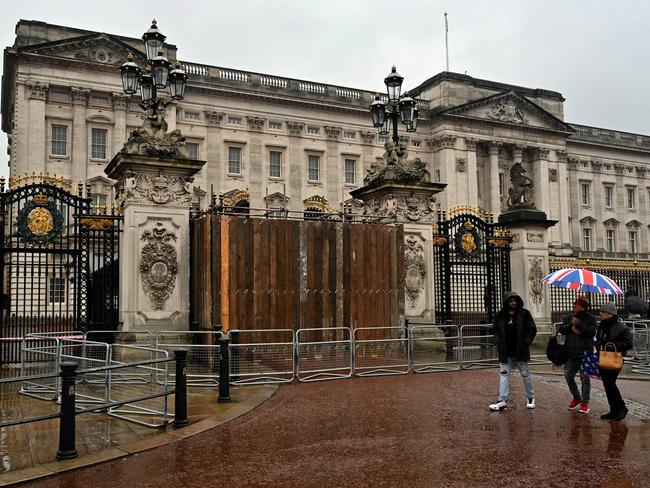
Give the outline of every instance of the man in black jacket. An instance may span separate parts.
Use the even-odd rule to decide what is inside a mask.
[[[506,409],[509,392],[509,384],[512,367],[517,366],[522,377],[527,397],[527,408],[531,409],[535,408],[535,400],[531,377],[528,367],[528,362],[530,358],[530,346],[534,339],[537,331],[535,323],[529,311],[525,309],[523,301],[517,293],[509,292],[504,296],[503,308],[497,313],[492,329],[499,354],[500,370],[500,381],[498,401],[488,406],[491,411],[501,411]]]
[[[560,333],[566,336],[565,343],[569,357],[564,367],[565,380],[573,397],[567,408],[573,411],[577,409],[580,413],[588,414],[590,411],[589,407],[590,393],[590,378],[580,368],[585,351],[592,351],[594,346],[594,336],[596,332],[596,320],[588,311],[590,307],[590,302],[588,296],[579,296],[574,303],[574,314],[565,318],[559,329]],[[579,391],[574,377],[580,371],[581,391]]]

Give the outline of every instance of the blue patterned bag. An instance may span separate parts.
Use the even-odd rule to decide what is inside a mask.
[[[590,352],[585,352],[582,360],[580,368],[581,372],[591,378],[596,379],[601,379],[599,368],[599,361],[598,354],[595,348]]]

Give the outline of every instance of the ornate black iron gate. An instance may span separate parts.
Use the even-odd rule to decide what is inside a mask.
[[[29,333],[55,332],[60,331],[116,330],[118,326],[118,286],[117,265],[122,216],[107,213],[105,208],[91,205],[90,188],[79,185],[77,195],[72,194],[69,182],[58,178],[33,176],[27,184],[5,191],[4,179],[0,179],[0,282],[2,289],[0,324],[2,349],[0,363],[20,361],[20,338]]]
[[[437,322],[442,323],[448,321],[459,325],[492,322],[495,313],[500,308],[503,295],[510,287],[510,239],[508,231],[492,222],[491,216],[478,209],[464,206],[452,209],[448,212],[439,212],[437,225],[433,239],[435,305]]]

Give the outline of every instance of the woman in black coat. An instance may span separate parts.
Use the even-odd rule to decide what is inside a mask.
[[[620,321],[616,306],[612,303],[608,302],[601,306],[600,311],[601,322],[597,329],[596,338],[596,344],[600,351],[606,344],[611,343],[616,347],[616,351],[624,354],[633,347],[632,337],[625,324]],[[621,370],[610,370],[600,369],[600,373],[610,409],[607,414],[601,415],[601,419],[620,421],[624,419],[628,412],[628,410],[616,384],[616,380]]]

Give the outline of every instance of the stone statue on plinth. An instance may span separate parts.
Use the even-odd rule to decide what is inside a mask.
[[[525,175],[526,171],[520,162],[516,162],[510,169],[510,187],[508,193],[508,198],[507,203],[508,209],[527,208],[535,208],[533,197],[533,182],[529,177]]]

